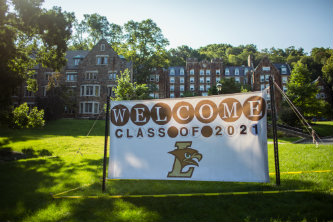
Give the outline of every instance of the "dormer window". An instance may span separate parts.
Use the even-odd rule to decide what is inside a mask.
[[[239,75],[239,69],[237,67],[235,70],[235,75]]]
[[[101,44],[100,49],[100,51],[105,51],[105,44]]]
[[[225,70],[225,75],[230,75],[229,69],[227,67]]]
[[[265,71],[270,71],[270,67],[269,66],[267,67],[262,67],[262,70]]]
[[[287,74],[287,68],[286,67],[282,67],[281,70],[281,74]]]
[[[74,65],[77,66],[79,65],[80,61],[80,59],[74,59]]]

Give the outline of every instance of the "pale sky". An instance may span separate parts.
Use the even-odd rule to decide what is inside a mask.
[[[195,49],[209,44],[226,43],[236,46],[243,44],[255,44],[259,50],[272,47],[285,49],[290,46],[303,47],[307,53],[314,47],[332,48],[333,40],[333,0],[327,0],[88,0],[45,0],[44,7],[60,6],[64,10],[75,13],[76,17],[81,20],[84,14],[97,13],[108,18],[109,22],[124,25],[128,20],[141,21],[150,18],[162,29],[162,33],[170,42],[168,49],[183,45],[187,45]]]

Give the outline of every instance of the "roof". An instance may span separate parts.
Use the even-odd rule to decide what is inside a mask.
[[[170,67],[168,68],[169,72],[168,71],[169,76],[180,76],[180,70],[182,69],[184,72],[184,74],[181,76],[185,75],[185,71],[185,67],[181,66],[172,66],[174,67]],[[171,74],[171,70],[174,70],[174,74]]]
[[[77,69],[78,66],[75,66],[74,61],[74,59],[82,59],[86,57],[86,55],[90,52],[87,50],[75,50],[71,51],[67,51],[66,54],[67,63],[66,66],[67,69]]]
[[[225,68],[225,69],[229,69],[229,76],[236,76],[235,73],[235,70],[238,69],[239,71],[239,75],[236,75],[239,76],[244,76],[246,75],[245,70],[246,68],[248,71],[253,70],[253,68],[246,66],[228,66],[226,67]]]
[[[291,73],[291,69],[289,65],[285,63],[273,63],[273,65],[277,68],[281,75],[290,75]],[[286,68],[286,73],[282,73],[281,68]]]

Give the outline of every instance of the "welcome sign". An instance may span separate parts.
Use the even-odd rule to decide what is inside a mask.
[[[220,181],[268,182],[267,140],[266,123],[266,92],[255,92],[254,93],[236,94],[206,97],[197,97],[177,99],[170,99],[135,101],[112,101],[110,115],[111,119],[110,130],[110,155],[108,175],[108,179],[132,179],[187,180]]]

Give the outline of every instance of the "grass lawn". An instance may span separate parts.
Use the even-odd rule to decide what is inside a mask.
[[[313,122],[313,124],[312,126],[319,135],[323,137],[328,136],[333,136],[333,121],[319,121],[317,122]]]
[[[254,183],[169,181],[108,181],[106,194],[101,193],[102,164],[104,141],[104,121],[98,121],[88,137],[86,135],[94,122],[87,120],[68,120],[64,119],[49,123],[44,129],[19,130],[0,128],[0,149],[9,149],[25,153],[32,158],[10,162],[0,162],[0,221],[333,221],[333,194],[328,192],[264,194],[229,196],[166,197],[162,198],[88,199],[52,199],[50,193],[54,194],[89,184],[89,186],[69,192],[65,195],[97,195],[138,194],[193,193],[247,191],[283,190],[299,189],[326,190],[333,189],[333,172],[296,174],[281,174],[281,187],[275,186],[274,174],[270,176],[271,182],[266,184]],[[279,145],[280,163],[280,172],[287,172],[321,170],[333,170],[333,145],[320,145],[317,149],[314,145],[292,144],[288,139]],[[273,144],[268,144],[269,171],[274,172]]]

